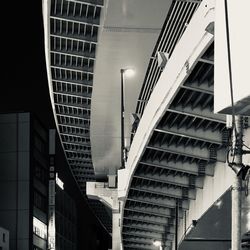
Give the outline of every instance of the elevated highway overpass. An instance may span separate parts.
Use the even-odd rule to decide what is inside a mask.
[[[230,249],[230,190],[235,174],[225,163],[232,130],[227,125],[227,118],[225,114],[214,113],[214,72],[216,65],[214,58],[215,44],[214,28],[216,4],[211,0],[133,1],[44,0],[44,13],[46,57],[51,100],[57,127],[69,166],[82,193],[101,221],[113,236],[113,249],[157,249],[153,244],[156,240],[160,241],[164,249],[176,249],[176,244],[181,249]],[[131,67],[137,70],[135,78],[125,79],[125,137],[128,153],[125,169],[121,169],[120,94],[120,69]],[[242,234],[249,234],[249,196],[242,196]],[[158,67],[158,52],[167,53],[168,59],[165,68]],[[139,118],[138,127],[131,133],[131,113],[136,113]],[[244,130],[245,145],[249,147],[250,141],[249,129],[246,124]],[[249,156],[244,156],[244,162],[249,162]],[[243,184],[248,189],[247,182]]]

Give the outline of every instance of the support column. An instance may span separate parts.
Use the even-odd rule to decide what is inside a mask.
[[[88,197],[92,199],[96,199],[100,201],[111,209],[112,209],[112,250],[122,250],[121,233],[121,209],[122,201],[119,201],[117,188],[109,188],[110,183],[96,182],[87,182],[87,186],[86,191]]]
[[[119,211],[113,210],[112,213],[112,250],[120,250],[121,248],[121,232],[120,221],[121,215]]]
[[[118,200],[117,192],[116,190],[116,194],[113,198],[112,216],[112,250],[121,250],[121,229],[121,201]]]
[[[235,175],[232,186],[232,225],[231,240],[232,238],[231,249],[234,250],[241,250],[241,200],[242,186],[242,182],[241,175],[237,176],[238,175]],[[242,163],[242,152],[241,154],[242,146],[242,141],[243,133],[242,122],[242,118],[238,115],[235,120],[237,135],[237,140],[236,139],[235,132],[234,130],[234,137],[233,137],[236,141],[234,142],[235,152],[235,157],[234,161],[237,165]]]

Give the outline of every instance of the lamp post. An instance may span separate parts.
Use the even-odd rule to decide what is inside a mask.
[[[134,75],[134,70],[130,68],[126,68],[124,69],[120,69],[121,77],[121,169],[124,169],[125,167],[126,150],[125,147],[124,128],[124,111],[125,113],[124,104],[124,75],[129,77]]]

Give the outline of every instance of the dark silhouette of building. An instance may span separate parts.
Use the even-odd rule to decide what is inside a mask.
[[[9,236],[10,250],[34,250],[49,249],[48,238],[48,230],[49,218],[48,214],[49,184],[49,131],[39,120],[34,114],[27,112],[16,113],[0,114],[0,195],[1,199],[0,206],[0,226],[9,231]],[[89,249],[87,250],[108,249],[110,242],[110,237],[108,233],[103,231],[96,218],[85,203],[69,171],[67,173],[67,165],[64,158],[63,160],[64,155],[60,153],[60,148],[57,148],[55,158],[56,170],[65,184],[65,188],[63,191],[57,184],[55,188],[55,207],[56,249],[64,250]]]
[[[76,250],[77,248],[77,213],[75,201],[67,194],[67,192],[62,189],[57,185],[56,188],[56,223],[56,244],[57,250]]]
[[[31,113],[13,113],[9,114],[0,114],[0,162],[1,166],[0,171],[0,195],[1,199],[0,208],[0,225],[7,229],[9,232],[11,250],[46,249],[47,245],[47,232],[48,182],[48,134],[46,130],[38,120]]]

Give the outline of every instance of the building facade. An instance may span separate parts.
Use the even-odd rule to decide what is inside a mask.
[[[0,195],[1,199],[0,206],[0,226],[6,229],[5,237],[1,236],[1,242],[0,249],[21,250],[61,249],[68,250],[84,249],[84,246],[90,244],[95,245],[97,241],[102,243],[107,241],[100,238],[99,232],[93,231],[92,238],[88,238],[87,241],[79,238],[85,227],[94,227],[96,221],[90,222],[95,219],[82,202],[77,201],[77,189],[74,189],[74,182],[67,179],[68,173],[61,176],[63,169],[62,162],[58,161],[61,156],[55,149],[56,145],[55,143],[56,137],[52,135],[51,131],[44,127],[42,123],[31,113],[8,113],[0,115]],[[65,183],[66,189],[58,182],[56,171]],[[79,216],[79,212],[84,210],[89,218],[83,216]],[[54,200],[52,203],[54,205],[52,214],[50,204],[52,195]],[[51,179],[51,168],[53,164],[54,177]],[[54,182],[52,190],[50,181]],[[51,144],[54,150],[51,155]],[[99,249],[97,245],[91,249]],[[7,242],[9,242],[9,248],[7,248]]]
[[[76,250],[77,248],[77,213],[75,201],[67,194],[67,192],[62,189],[57,185],[56,186],[56,240],[56,249],[59,250]]]
[[[0,225],[7,229],[9,232],[10,249],[33,249],[35,250],[46,249],[47,243],[47,232],[48,182],[48,133],[41,123],[29,113],[13,113],[9,114],[0,114],[0,138],[1,136],[0,157],[1,167],[0,171],[1,181],[0,179],[1,192],[0,196],[2,201],[0,205]]]
[[[0,250],[9,250],[9,234],[8,230],[4,229],[5,228],[0,227]]]

